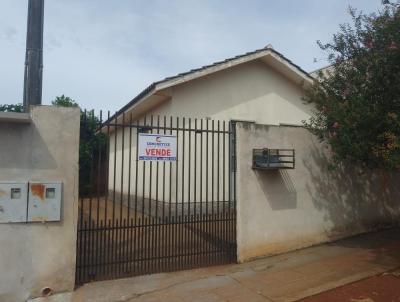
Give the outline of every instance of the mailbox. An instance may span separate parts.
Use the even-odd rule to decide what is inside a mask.
[[[0,223],[5,223],[26,222],[27,218],[27,190],[28,186],[26,182],[0,182]]]
[[[262,149],[253,149],[253,163],[252,168],[255,169],[269,170],[274,169],[294,169],[295,165],[295,154],[294,149],[273,149],[266,148]]]
[[[61,210],[62,188],[62,182],[29,182],[29,192],[28,215],[28,222],[38,222],[61,221]]]

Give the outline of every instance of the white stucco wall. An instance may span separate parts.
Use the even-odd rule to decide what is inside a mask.
[[[171,99],[149,113],[153,114],[204,118],[209,117],[214,119],[225,120],[237,119],[254,121],[261,124],[279,125],[279,123],[296,124],[301,125],[301,121],[309,117],[310,107],[302,102],[303,91],[301,86],[296,85],[262,61],[252,61],[173,87],[168,93],[171,94]]]
[[[238,222],[237,226],[238,260],[244,261],[257,257],[285,252],[323,242],[330,241],[398,223],[400,217],[399,188],[400,174],[387,175],[365,171],[358,171],[350,167],[333,170],[328,169],[329,150],[306,130],[300,127],[282,127],[242,123],[237,123],[237,204]],[[252,148],[294,148],[296,153],[296,165],[294,170],[279,170],[269,171],[252,169]]]
[[[75,267],[78,199],[78,158],[80,113],[78,108],[60,108],[48,106],[31,107],[32,124],[20,124],[0,123],[0,181],[63,181],[61,222],[0,224],[0,301],[9,302],[21,302],[30,297],[40,296],[42,288],[49,287],[55,292],[73,291],[75,280]]]

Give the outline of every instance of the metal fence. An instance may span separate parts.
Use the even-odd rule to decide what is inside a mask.
[[[236,258],[235,138],[235,131],[232,123],[202,119],[180,118],[153,116],[133,120],[132,115],[121,114],[110,117],[109,112],[105,122],[102,121],[102,114],[97,118],[91,113],[82,113],[80,160],[80,193],[77,253],[76,283],[81,284],[92,281],[171,271],[235,262]],[[170,136],[176,143],[176,160],[166,161],[148,161],[139,159],[140,147],[139,137],[144,133]]]

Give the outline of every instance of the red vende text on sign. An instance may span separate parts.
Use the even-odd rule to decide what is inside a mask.
[[[146,148],[145,151],[147,156],[171,156],[171,150],[169,149],[162,149]]]

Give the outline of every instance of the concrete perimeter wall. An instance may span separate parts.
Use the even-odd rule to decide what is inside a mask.
[[[400,174],[387,175],[381,172],[360,171],[352,167],[339,168],[332,170],[328,167],[329,149],[306,130],[300,127],[285,127],[261,125],[248,123],[237,123],[237,183],[238,223],[237,227],[238,239],[238,258],[240,262],[261,256],[275,254],[341,238],[380,228],[398,223],[400,216]],[[294,148],[296,153],[296,167],[292,170],[252,170],[252,148]]]
[[[78,198],[78,157],[80,113],[78,108],[60,108],[47,106],[31,107],[32,123],[28,124],[0,123],[0,181],[63,181],[63,188],[61,222],[0,224],[0,301],[9,302],[17,302],[24,301],[29,297],[39,297],[43,288],[50,287],[54,292],[73,291],[75,275],[76,237]]]

